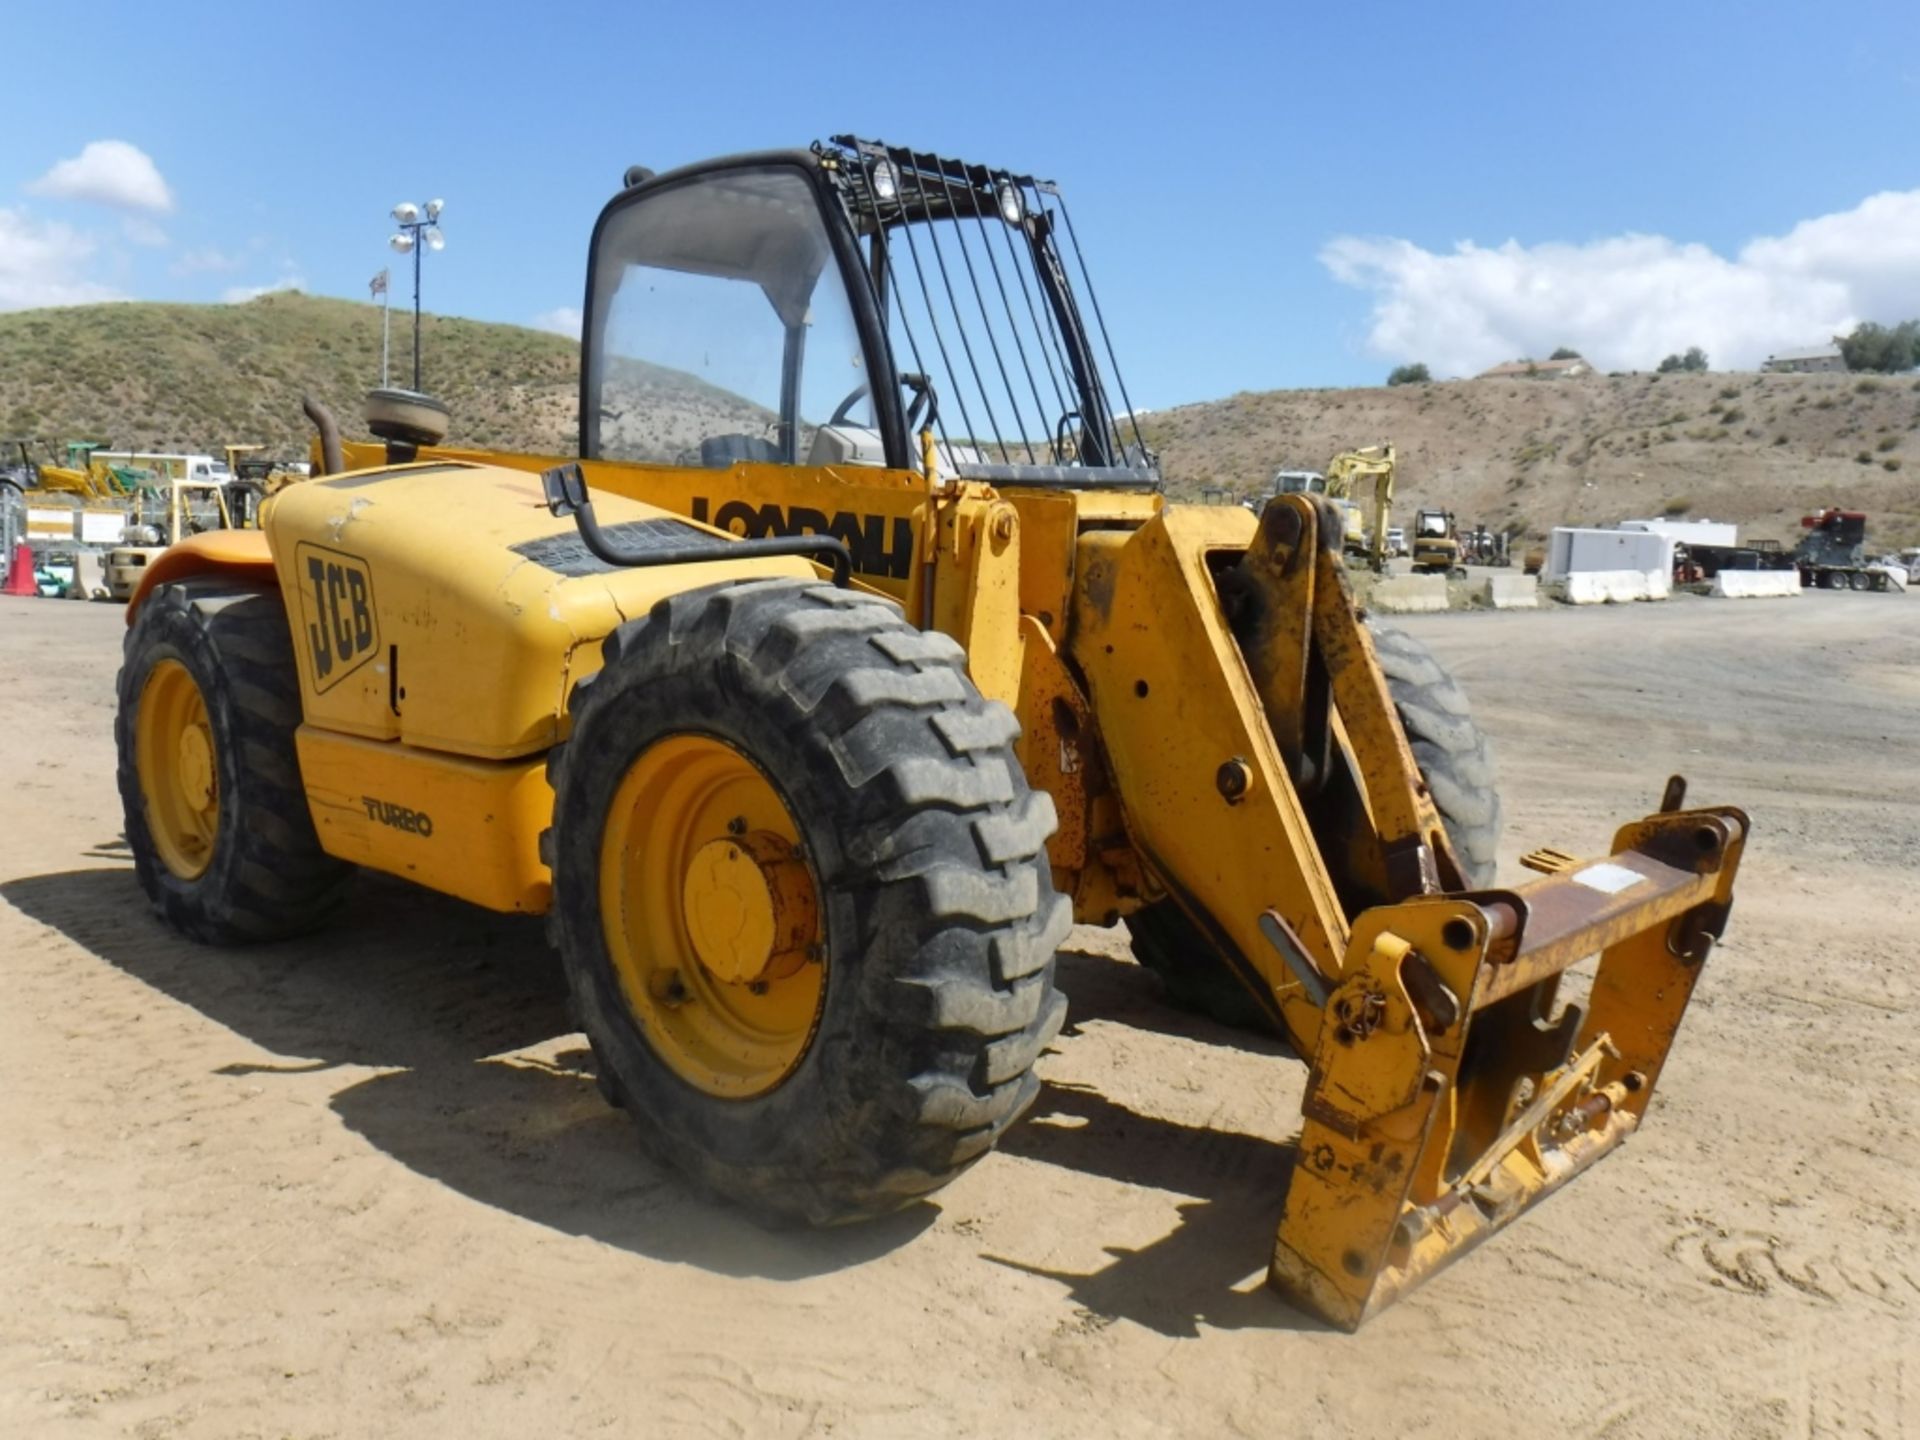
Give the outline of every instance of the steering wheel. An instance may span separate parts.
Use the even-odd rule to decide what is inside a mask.
[[[840,403],[832,413],[827,423],[831,427],[837,427],[846,421],[852,408],[869,393],[869,385],[863,382],[852,390]]]
[[[899,378],[902,384],[914,391],[914,397],[907,410],[905,419],[907,432],[914,435],[921,427],[935,424],[937,413],[937,401],[932,384],[926,376],[915,373],[902,373]],[[827,422],[827,426],[838,426],[846,421],[852,408],[869,393],[870,386],[863,382],[852,390],[835,409]]]

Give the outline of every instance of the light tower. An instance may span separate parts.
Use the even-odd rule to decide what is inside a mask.
[[[424,206],[405,201],[393,207],[392,216],[399,230],[390,239],[391,248],[404,255],[411,253],[413,257],[413,391],[421,392],[421,263],[423,251],[430,250],[437,252],[444,248],[445,240],[438,223],[445,202],[437,198],[426,202]]]

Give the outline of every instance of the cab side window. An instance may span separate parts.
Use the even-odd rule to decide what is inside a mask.
[[[741,460],[801,464],[810,458],[821,426],[872,427],[871,399],[859,336],[812,184],[796,167],[781,165],[717,172],[638,199],[609,217],[594,259],[594,301],[586,332],[588,401],[597,414],[596,457],[674,465],[724,467]]]

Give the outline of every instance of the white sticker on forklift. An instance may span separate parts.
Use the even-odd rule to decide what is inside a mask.
[[[1571,875],[1573,881],[1593,890],[1609,895],[1618,894],[1642,882],[1646,877],[1622,866],[1604,862],[1587,867]]]

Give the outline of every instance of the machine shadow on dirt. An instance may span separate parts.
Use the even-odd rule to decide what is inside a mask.
[[[261,1081],[348,1066],[385,1071],[339,1088],[329,1103],[346,1126],[395,1160],[475,1200],[540,1224],[646,1255],[729,1274],[795,1279],[864,1263],[916,1239],[940,1212],[930,1201],[872,1224],[823,1230],[768,1230],[730,1206],[713,1203],[628,1143],[629,1128],[598,1099],[585,1046],[562,1048],[549,1063],[509,1054],[573,1032],[563,980],[535,921],[494,916],[380,876],[363,877],[358,902],[324,938],[213,952],[167,935],[138,902],[130,870],[98,867],[29,877],[0,884],[0,898],[114,965],[283,1060],[236,1060],[218,1073]],[[1259,1291],[1235,1294],[1233,1269],[1272,1227],[1272,1196],[1291,1168],[1291,1147],[1139,1114],[1082,1089],[1049,1085],[1007,1150],[1026,1159],[1187,1194],[1205,1192],[1182,1208],[1179,1229],[1090,1276],[1050,1271],[1003,1257],[988,1258],[1067,1285],[1075,1302],[1102,1319],[1127,1318],[1169,1335],[1194,1334],[1196,1325],[1318,1325]],[[1109,1018],[1218,1042],[1223,1027],[1165,1006],[1150,972],[1109,957],[1065,951],[1060,981],[1085,1019]],[[92,847],[102,859],[125,855],[117,839]]]
[[[385,1070],[337,1089],[329,1104],[347,1127],[402,1164],[475,1200],[547,1226],[645,1255],[732,1274],[791,1280],[866,1262],[914,1239],[939,1213],[928,1203],[870,1225],[826,1230],[770,1231],[729,1206],[710,1203],[630,1144],[630,1126],[599,1099],[584,1046],[563,1049],[550,1064],[503,1056],[573,1032],[560,971],[535,922],[490,915],[382,877],[364,877],[353,910],[321,938],[213,952],[167,935],[142,904],[130,870],[100,868],[29,877],[0,884],[0,898],[155,989],[206,1016],[281,1060],[239,1060],[219,1072],[270,1085],[273,1078],[348,1066]]]

